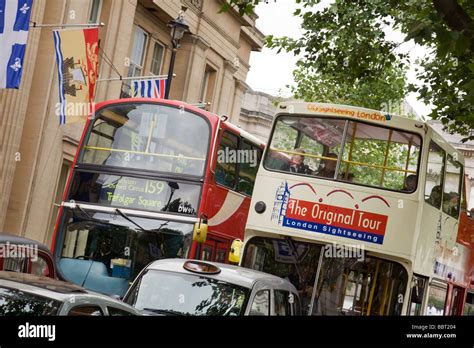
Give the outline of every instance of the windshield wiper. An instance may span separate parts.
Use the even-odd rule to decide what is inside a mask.
[[[149,308],[143,308],[144,311],[148,311],[159,314],[182,316],[186,314],[183,313],[178,311],[171,310],[167,310],[150,308]]]
[[[124,218],[133,224],[141,230],[146,232],[150,232],[150,231],[144,228],[140,225],[137,223],[127,215],[118,208],[116,210],[117,214],[118,213]]]
[[[125,219],[133,224],[141,230],[145,232],[159,232],[163,227],[168,225],[170,221],[166,221],[159,226],[158,228],[150,229],[146,229],[144,228],[136,222],[130,217],[118,208],[116,208],[116,212],[120,214]],[[165,234],[175,235],[175,233],[169,232],[160,232]]]
[[[90,220],[93,221],[106,224],[110,224],[111,223],[107,220],[104,220],[96,218],[91,215],[86,211],[78,204],[76,203],[75,205],[76,209],[77,209]]]

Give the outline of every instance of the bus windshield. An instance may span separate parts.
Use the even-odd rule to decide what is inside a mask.
[[[111,106],[101,109],[95,117],[89,137],[86,141],[82,153],[78,160],[79,163],[138,169],[203,177],[208,150],[210,135],[210,127],[206,120],[198,115],[179,108],[157,104],[135,103],[130,103]]]
[[[347,182],[403,192],[413,192],[417,189],[418,175],[418,165],[420,153],[421,138],[416,134],[356,121],[324,117],[292,116],[280,116],[275,124],[270,144],[264,163],[265,169],[294,173],[296,174]]]
[[[398,300],[404,296],[408,280],[408,275],[404,267],[395,262],[369,256],[361,249],[327,244],[325,245],[295,241],[290,244],[288,240],[263,237],[255,237],[248,240],[241,266],[276,275],[287,279],[293,283],[298,290],[302,301],[303,309],[308,315],[351,315],[355,316],[370,315],[401,315],[403,302]]]
[[[128,288],[129,284],[147,264],[154,260],[166,258],[180,258],[187,257],[192,240],[193,224],[130,216],[120,212],[114,213],[102,212],[86,209],[76,205],[75,209],[65,208],[63,224],[65,232],[62,244],[61,258],[59,264],[62,272],[68,280],[99,292],[122,296]]]

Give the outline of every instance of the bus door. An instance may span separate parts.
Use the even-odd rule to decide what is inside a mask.
[[[411,283],[412,284],[408,309],[407,315],[416,316],[423,315],[423,305],[426,295],[427,290],[428,278],[414,274]]]
[[[453,316],[457,316],[462,315],[463,306],[465,295],[465,289],[463,288],[451,285],[448,304],[449,304],[448,311],[448,315]]]

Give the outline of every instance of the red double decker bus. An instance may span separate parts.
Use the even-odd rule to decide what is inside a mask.
[[[57,220],[52,247],[60,269],[66,279],[90,289],[112,295],[122,295],[138,272],[151,261],[164,258],[192,258],[222,262],[227,262],[232,240],[242,239],[257,170],[264,145],[261,141],[216,115],[182,102],[152,99],[121,99],[100,103],[86,124],[65,192]]]

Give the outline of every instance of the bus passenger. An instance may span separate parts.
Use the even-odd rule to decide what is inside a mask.
[[[407,176],[405,180],[404,187],[402,191],[408,192],[412,192],[416,190],[417,179],[417,175],[412,174],[408,176]]]
[[[289,167],[290,172],[296,173],[307,174],[312,174],[312,170],[307,166],[309,165],[304,164],[304,161],[305,157],[303,155],[299,154],[294,154],[291,159],[290,164],[290,169]],[[305,151],[302,149],[297,149],[293,150],[296,152],[303,153],[304,155]]]
[[[334,178],[336,168],[337,164],[337,158],[338,158],[337,154],[333,153],[330,153],[324,156],[327,157],[320,162],[323,164],[323,168],[316,174],[319,176],[330,178]],[[332,159],[327,159],[329,158],[334,158]]]
[[[442,193],[441,186],[439,185],[437,185],[433,187],[429,197],[426,199],[426,203],[427,202],[435,207],[439,207],[441,202]]]
[[[458,210],[459,196],[456,192],[449,192],[451,193],[445,195],[443,201],[443,210],[450,215],[453,216],[457,217],[459,212]]]

